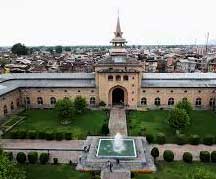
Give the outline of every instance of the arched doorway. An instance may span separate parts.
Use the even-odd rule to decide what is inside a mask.
[[[110,89],[109,92],[109,102],[108,104],[112,106],[113,105],[127,105],[128,103],[128,96],[127,91],[124,87],[117,85],[119,86],[116,86]]]
[[[119,105],[124,104],[124,92],[121,88],[117,88],[113,90],[112,93],[112,104],[115,105]]]

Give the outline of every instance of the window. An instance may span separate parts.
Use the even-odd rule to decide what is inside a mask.
[[[144,96],[141,100],[141,105],[147,105],[147,100]]]
[[[173,93],[173,90],[169,91],[172,93]]]
[[[11,110],[14,110],[14,104],[15,103],[11,102]]]
[[[215,105],[215,101],[212,97],[209,101],[209,105],[210,107],[214,107]]]
[[[123,75],[123,80],[126,81],[128,81],[128,76],[126,74],[124,77]]]
[[[144,93],[147,91],[143,90],[143,94]]]
[[[160,104],[160,98],[158,97],[156,98],[155,99],[155,105],[159,106]]]
[[[187,93],[187,90],[185,90],[184,93]]]
[[[67,90],[64,90],[64,92],[67,92]]]
[[[90,100],[90,105],[95,105],[96,104],[96,100],[95,97],[91,97]]]
[[[111,75],[108,76],[108,81],[113,81],[113,76]]]
[[[116,81],[121,81],[121,76],[119,75],[116,76]]]
[[[196,101],[195,105],[197,106],[201,106],[201,98],[197,98]]]
[[[187,102],[187,98],[185,96],[182,100],[183,102]]]
[[[80,90],[77,91],[80,92]]]
[[[20,99],[18,98],[17,97],[16,102],[17,107],[21,106],[20,105]]]
[[[4,115],[7,115],[8,112],[7,107],[5,104],[3,108]]]
[[[199,90],[198,93],[201,93],[201,90]]]
[[[56,98],[55,97],[51,97],[50,99],[50,103],[51,105],[55,105],[56,103]]]
[[[94,93],[94,90],[91,90],[91,93]]]
[[[157,94],[158,93],[161,91],[157,90]]]
[[[38,97],[37,99],[37,103],[40,105],[44,104],[43,103],[43,98],[42,97]]]
[[[168,101],[168,105],[174,105],[174,98],[169,98]]]

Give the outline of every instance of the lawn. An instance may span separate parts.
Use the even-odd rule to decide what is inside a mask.
[[[65,125],[61,124],[58,118],[58,116],[55,110],[51,109],[44,110],[44,109],[33,109],[26,112],[19,114],[21,115],[25,115],[26,119],[12,130],[22,129],[27,130],[48,131],[52,131],[73,132],[78,130],[79,132],[80,130],[83,135],[83,137],[85,137],[89,134],[94,135],[100,135],[102,126],[107,120],[107,116],[105,111],[101,110],[89,110],[81,115],[77,115],[73,116],[72,123]],[[10,133],[5,136],[8,137],[10,136]]]
[[[152,134],[154,135],[160,132],[164,133],[166,135],[167,141],[171,143],[176,141],[175,140],[175,131],[170,128],[168,124],[169,112],[170,111],[162,110],[157,110],[153,111],[147,111],[143,112],[139,111],[131,111],[127,116],[128,127],[129,135],[135,136],[137,135],[141,135],[141,131],[144,130],[144,133]],[[185,130],[185,134],[188,136],[192,134],[197,134],[201,136],[205,136],[209,134],[216,136],[216,132],[215,128],[216,124],[216,115],[214,112],[210,111],[192,111],[191,118],[191,126],[187,129]]]
[[[135,174],[135,178],[133,179],[183,179],[187,178],[185,176],[192,172],[193,172],[194,169],[199,168],[205,168],[205,169],[215,173],[216,169],[216,165],[214,164],[206,164],[198,162],[191,164],[180,162],[174,162],[168,163],[164,162],[160,162],[156,173],[152,174]]]
[[[35,165],[27,164],[29,165],[24,165],[20,166],[26,171],[27,178],[25,179],[91,179],[91,174],[89,173],[82,173],[78,171],[71,167],[73,166],[65,165]]]

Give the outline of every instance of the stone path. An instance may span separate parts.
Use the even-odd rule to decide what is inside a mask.
[[[101,179],[130,179],[131,177],[130,171],[117,171],[113,172],[107,171],[102,171],[101,174]]]
[[[109,126],[110,134],[111,136],[115,136],[118,132],[125,136],[127,136],[127,131],[126,116],[125,109],[118,107],[120,108],[116,107],[115,107],[111,109],[110,113]]]
[[[197,161],[201,160],[199,159],[199,155],[200,151],[210,151],[208,152],[216,151],[216,145],[209,146],[205,145],[182,145],[170,144],[166,144],[164,145],[153,145],[150,147],[158,147],[158,148],[160,152],[159,160],[163,160],[163,154],[164,150],[172,150],[174,152],[175,156],[174,160],[182,160],[183,153],[186,152],[191,152],[193,156],[193,160]]]
[[[75,151],[82,149],[84,142],[84,140],[73,140],[67,141],[65,140],[61,141],[57,141],[37,140],[25,140],[7,139],[3,139],[1,141],[0,139],[0,144],[3,148],[7,148],[11,149],[7,151],[13,151],[14,157],[15,157],[17,153],[21,151],[27,153],[34,150],[26,150],[29,149],[37,149],[37,152],[48,152],[48,150],[39,150],[42,149],[49,149],[50,158],[50,162],[53,162],[53,158],[58,158],[59,162],[62,163],[67,163],[71,160],[72,162],[77,163],[78,160],[81,153],[80,151]],[[52,149],[61,149],[58,151],[52,151]],[[75,150],[73,151],[63,151],[63,149],[70,150]],[[25,150],[19,150],[21,149],[27,149]]]

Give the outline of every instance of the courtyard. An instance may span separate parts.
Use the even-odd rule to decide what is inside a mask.
[[[127,121],[128,131],[129,135],[134,136],[136,136],[148,134],[155,136],[159,133],[161,133],[165,134],[166,138],[166,143],[176,143],[177,138],[176,140],[175,130],[171,129],[168,123],[169,111],[165,110],[153,110],[151,111],[130,111],[128,115],[127,116]],[[201,136],[199,137],[203,137],[207,135],[211,135],[216,136],[216,132],[215,128],[216,124],[216,115],[214,112],[210,111],[192,111],[191,118],[192,121],[190,127],[187,128],[184,132],[186,136],[194,135],[195,134]]]
[[[105,125],[108,121],[108,117],[105,111],[101,110],[88,110],[84,113],[80,114],[76,114],[71,121],[71,123],[69,124],[64,125],[60,123],[57,113],[54,109],[33,109],[26,111],[19,114],[19,116],[26,116],[25,120],[13,128],[10,132],[6,134],[5,138],[10,138],[13,131],[21,130],[30,131],[42,131],[47,132],[45,131],[54,132],[63,132],[61,133],[71,132],[73,137],[79,139],[85,139],[87,135],[102,135],[101,130],[104,123]]]

